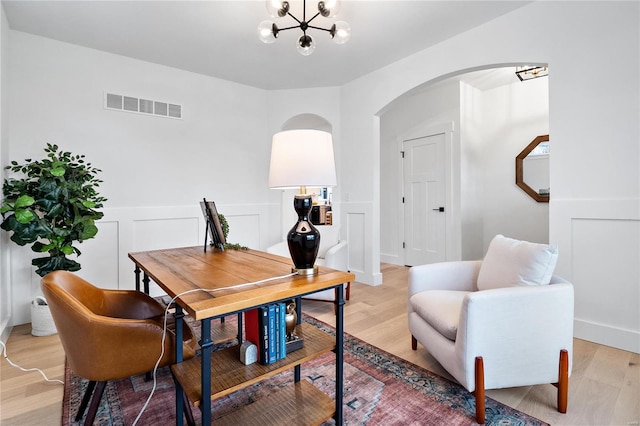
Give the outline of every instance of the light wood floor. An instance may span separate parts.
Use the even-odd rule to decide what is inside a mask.
[[[640,425],[640,355],[576,339],[574,343],[573,368],[570,384],[568,414],[561,414],[556,411],[556,387],[547,385],[487,391],[488,396],[554,425]],[[411,351],[406,315],[407,286],[406,281],[408,268],[383,264],[383,285],[372,287],[356,283],[352,284],[351,299],[345,306],[345,331],[374,345],[443,376],[451,378],[420,344],[417,351]],[[25,426],[59,424],[61,416],[62,385],[43,382],[38,373],[23,373],[9,366],[5,360],[0,360],[0,424]],[[8,355],[11,360],[25,367],[39,366],[51,378],[63,379],[64,355],[57,335],[46,337],[31,337],[29,325],[15,327],[8,341]],[[305,302],[304,310],[320,320],[334,324],[332,304],[320,302]]]

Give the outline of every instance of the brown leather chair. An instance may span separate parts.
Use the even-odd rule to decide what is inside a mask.
[[[107,381],[151,372],[160,356],[163,330],[164,309],[162,305],[146,294],[138,291],[100,289],[74,274],[66,271],[54,271],[42,278],[42,288],[48,303],[62,343],[69,366],[75,374],[90,381],[75,420],[80,421],[91,398],[91,403],[84,425],[92,424]],[[168,331],[164,346],[164,354],[158,366],[164,366],[175,363],[175,327],[172,314],[168,319]],[[183,329],[184,336],[183,351],[185,360],[193,357],[195,353],[195,341],[192,330],[185,322]]]

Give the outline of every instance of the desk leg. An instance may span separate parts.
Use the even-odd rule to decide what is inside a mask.
[[[184,314],[180,305],[176,304],[174,315],[176,331],[175,340],[175,357],[176,363],[182,362],[183,358],[183,320]],[[177,379],[174,377],[175,388],[176,390],[175,394],[176,414],[176,425],[181,426],[183,425],[184,409],[184,402],[186,399],[184,398],[183,391]]]
[[[135,285],[136,291],[140,291],[140,275],[141,271],[138,265],[136,264],[134,271],[135,275]]]
[[[335,421],[336,425],[341,426],[343,423],[343,371],[343,346],[344,342],[343,335],[344,330],[343,313],[343,307],[344,303],[343,294],[343,283],[337,287],[338,291],[335,300],[336,308],[336,385],[335,400],[336,406]]]
[[[149,287],[150,279],[147,274],[146,271],[143,275],[143,281],[144,289],[144,293],[149,294]]]
[[[298,296],[295,300],[296,307],[297,321],[297,325],[301,324],[302,314],[302,298]],[[294,367],[294,382],[296,383],[300,382],[301,378],[301,365],[299,364]]]
[[[201,412],[202,424],[207,425],[211,424],[211,354],[213,346],[213,343],[211,339],[211,318],[201,320],[201,332],[202,337],[200,342],[201,350],[201,392],[202,398],[200,406]]]
[[[240,346],[243,342],[243,313],[241,312],[237,314],[238,332],[237,336],[238,344]]]

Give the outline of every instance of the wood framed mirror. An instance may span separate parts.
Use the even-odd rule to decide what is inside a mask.
[[[548,166],[549,154],[548,144],[549,142],[549,134],[538,136],[525,147],[516,158],[516,185],[538,202],[549,202],[550,197],[549,188],[549,164]],[[537,190],[532,188],[538,188]]]

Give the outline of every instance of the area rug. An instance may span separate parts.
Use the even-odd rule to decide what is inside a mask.
[[[461,386],[371,345],[345,333],[344,338],[344,388],[343,409],[345,425],[449,425],[475,425],[475,401],[473,396]],[[152,381],[145,381],[144,375],[108,383],[94,424],[105,426],[131,425],[146,401],[152,386]],[[169,368],[159,370],[157,389],[149,405],[137,425],[175,425],[175,395],[173,382]],[[288,371],[246,388],[229,396],[212,402],[212,419],[216,418],[255,401],[293,381],[293,371]],[[333,398],[335,391],[335,354],[328,353],[302,365],[302,379],[307,380]],[[487,397],[486,406],[486,424],[503,426],[518,425],[545,425],[547,424]],[[76,426],[74,418],[80,403],[87,381],[76,376],[66,367],[62,426]],[[336,329],[305,314],[304,321],[334,335]],[[198,421],[199,411],[194,408],[194,415]]]

